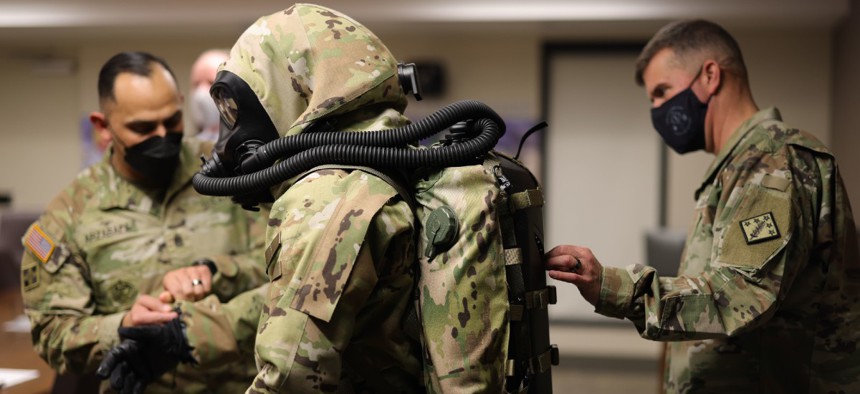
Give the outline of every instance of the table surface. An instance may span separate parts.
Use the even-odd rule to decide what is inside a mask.
[[[53,384],[55,373],[37,354],[33,349],[30,333],[6,332],[2,325],[0,324],[0,368],[25,369],[37,369],[40,377],[10,387],[0,388],[0,394],[36,394],[49,393]],[[23,306],[19,287],[0,290],[0,323],[6,322],[14,319],[23,313]]]

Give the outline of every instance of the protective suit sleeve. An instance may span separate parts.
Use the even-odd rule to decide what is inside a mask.
[[[355,171],[344,178],[323,170],[322,175],[314,173],[290,188],[273,206],[272,212],[288,212],[283,216],[273,214],[271,220],[280,223],[269,250],[273,251],[269,272],[272,282],[258,329],[255,353],[259,372],[248,393],[337,391],[347,354],[365,345],[350,342],[361,319],[376,319],[374,326],[379,327],[379,337],[395,337],[402,334],[400,318],[411,293],[411,282],[399,284],[402,292],[378,299],[386,313],[369,316],[368,300],[380,280],[379,270],[386,264],[378,251],[387,248],[391,238],[404,228],[388,213],[403,209],[406,204],[385,205],[397,192],[380,180]],[[388,233],[369,240],[371,228],[388,228]],[[374,364],[374,370],[385,372],[385,365]],[[383,276],[403,277],[402,272],[397,275],[387,274]]]
[[[256,334],[256,330],[269,285],[265,284],[257,288],[243,293],[222,304],[214,294],[196,302],[183,301],[178,305],[183,313],[181,317],[185,327],[185,334],[189,345],[192,349],[191,353],[199,368],[203,369],[222,366],[235,361],[253,357],[253,346]]]

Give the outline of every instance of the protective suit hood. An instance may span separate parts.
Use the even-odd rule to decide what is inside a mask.
[[[378,112],[390,108],[402,114],[407,102],[398,82],[397,61],[382,42],[368,29],[344,14],[321,6],[309,4],[295,4],[288,9],[260,18],[241,35],[231,50],[230,57],[219,69],[232,72],[247,83],[256,95],[281,137],[300,133],[313,121],[329,115],[342,115],[358,109],[375,108]]]

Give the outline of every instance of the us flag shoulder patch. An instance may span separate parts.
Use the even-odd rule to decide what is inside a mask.
[[[55,244],[47,234],[40,228],[39,224],[34,224],[25,236],[24,241],[25,246],[43,263],[46,263],[51,256],[55,248]]]

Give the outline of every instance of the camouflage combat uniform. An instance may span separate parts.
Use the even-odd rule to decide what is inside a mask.
[[[95,371],[105,351],[118,344],[118,329],[122,318],[140,294],[158,295],[163,289],[161,280],[166,272],[188,266],[196,259],[207,257],[213,260],[219,269],[213,279],[213,292],[223,301],[265,282],[261,238],[265,226],[227,199],[201,196],[191,188],[191,177],[199,168],[199,154],[211,150],[211,145],[201,146],[199,141],[191,140],[183,143],[179,166],[163,200],[159,202],[145,191],[123,179],[111,166],[108,155],[100,162],[80,173],[75,181],[50,203],[38,221],[31,226],[23,239],[26,251],[22,264],[22,287],[25,309],[32,323],[32,334],[35,349],[52,367],[61,372],[85,373]],[[214,391],[235,392],[245,388],[256,372],[252,359],[248,357],[234,367],[210,371],[205,375],[189,366],[182,365],[148,387],[148,392],[210,392]]]
[[[852,213],[833,155],[812,136],[784,125],[776,109],[763,110],[739,127],[717,156],[697,193],[696,216],[689,234],[678,277],[659,277],[653,268],[637,265],[621,268],[605,267],[597,312],[610,316],[630,318],[644,338],[669,342],[664,387],[668,392],[703,392],[726,393],[751,392],[860,392],[860,355],[858,351],[860,304],[860,262]]]
[[[185,325],[185,335],[189,345],[192,349],[191,355],[200,369],[211,369],[237,362],[253,362],[254,342],[262,308],[266,301],[269,285],[265,284],[236,296],[224,303],[214,294],[196,302],[182,301],[178,303],[182,314],[180,318]],[[239,391],[244,390],[248,384],[243,384]]]
[[[254,348],[260,372],[247,392],[422,391],[420,343],[405,336],[402,323],[413,297],[415,249],[412,210],[386,181],[361,170],[319,169],[272,188],[276,200],[271,207],[266,238],[266,259],[271,283]],[[397,80],[396,61],[379,39],[360,24],[329,9],[312,5],[298,4],[288,9],[259,19],[240,36],[223,68],[241,77],[257,95],[281,136],[299,134],[312,122],[326,115],[334,130],[361,131],[397,127],[409,123],[402,113],[407,103]]]

